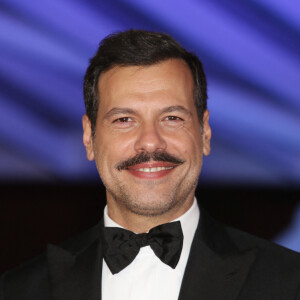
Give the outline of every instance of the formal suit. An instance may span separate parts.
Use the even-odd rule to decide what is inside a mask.
[[[216,300],[249,299],[277,300],[300,299],[300,258],[299,254],[237,230],[225,226],[214,220],[201,209],[201,218],[193,242],[182,284],[179,299],[183,300],[210,299]],[[48,245],[46,254],[3,275],[0,281],[0,300],[6,300],[97,300],[101,299],[102,248],[99,237],[103,220],[98,225],[62,246]]]

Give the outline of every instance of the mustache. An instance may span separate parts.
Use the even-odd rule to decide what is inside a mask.
[[[169,154],[166,152],[158,151],[156,151],[152,153],[147,153],[143,152],[133,157],[126,160],[122,161],[116,165],[117,170],[121,171],[127,169],[132,166],[139,164],[148,162],[152,160],[155,161],[167,162],[179,165],[183,164],[185,161],[179,158]]]

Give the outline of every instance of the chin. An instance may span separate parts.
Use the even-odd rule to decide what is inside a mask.
[[[157,193],[155,193],[152,198],[150,193],[145,199],[141,197],[129,200],[129,198],[127,198],[127,200],[125,204],[130,211],[138,215],[147,216],[159,216],[164,214],[168,212],[173,209],[176,205],[177,203],[176,199],[170,197],[170,193],[167,197],[160,196],[159,199],[155,199],[155,195],[157,198]]]
[[[153,217],[160,216],[165,214],[172,209],[172,206],[162,207],[148,207],[140,205],[131,205],[131,206],[127,208],[133,213],[137,215],[144,216]]]

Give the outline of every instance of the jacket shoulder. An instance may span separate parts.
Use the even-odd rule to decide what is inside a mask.
[[[274,243],[230,227],[226,227],[225,229],[230,237],[238,248],[242,252],[250,248],[257,249],[257,256],[248,274],[246,287],[243,292],[247,294],[253,294],[268,290],[269,292],[274,294],[274,299],[294,299],[295,295],[297,295],[296,299],[300,299],[300,253],[291,250]],[[245,294],[240,299],[247,299]]]
[[[295,263],[300,263],[300,253],[289,249],[279,245],[275,243],[256,236],[250,234],[246,232],[230,227],[225,225],[225,229],[229,236],[235,243],[241,252],[242,250],[248,248],[258,248],[262,255],[267,255],[271,257],[275,256],[279,256],[286,259],[294,262]]]
[[[0,279],[0,300],[16,300],[43,299],[45,300],[50,299],[49,290],[48,270],[45,255],[42,255],[38,257],[26,263],[25,263],[14,269],[5,273]]]
[[[31,299],[39,300],[41,299],[46,300],[50,299],[50,283],[48,263],[47,258],[47,254],[43,254],[5,273],[0,278],[0,300],[33,300]],[[99,237],[99,233],[102,223],[100,223],[73,238],[70,239],[59,246],[73,254],[75,254],[82,251],[92,243]]]

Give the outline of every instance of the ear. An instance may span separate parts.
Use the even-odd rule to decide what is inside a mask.
[[[92,161],[95,157],[94,154],[93,143],[93,139],[92,132],[91,123],[87,115],[85,114],[82,119],[83,133],[83,143],[86,149],[86,152],[88,160]]]
[[[210,148],[211,134],[211,129],[209,123],[209,112],[207,109],[204,113],[203,118],[203,153],[206,157],[207,156],[210,154],[211,146]]]

